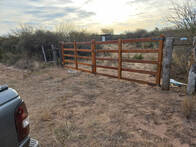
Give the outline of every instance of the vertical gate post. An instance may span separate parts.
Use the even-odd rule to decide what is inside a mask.
[[[61,46],[61,53],[62,63],[63,67],[65,63],[64,58],[64,43],[62,41]]]
[[[96,55],[95,51],[96,43],[94,39],[91,41],[91,49],[92,63],[92,73],[96,74]]]
[[[162,82],[162,87],[161,85],[162,90],[169,90],[170,82],[170,71],[172,58],[173,46],[174,38],[172,37],[167,37],[165,41],[164,49],[163,52],[164,50],[163,66]]]
[[[118,78],[121,79],[122,75],[122,41],[120,38],[118,41]]]
[[[159,46],[158,59],[158,63],[159,61],[158,66],[158,71],[156,77],[156,84],[159,85],[160,85],[161,74],[162,72],[162,67],[163,53],[163,49],[164,41],[165,37],[162,35],[160,37],[161,40],[159,42]]]
[[[74,52],[75,64],[75,68],[78,69],[78,65],[77,58],[78,54],[77,50],[76,41],[74,39]]]
[[[192,50],[191,65],[192,63],[190,70],[189,69],[188,81],[187,90],[187,94],[190,95],[194,94],[196,90],[196,37],[194,37],[193,40],[193,46]]]

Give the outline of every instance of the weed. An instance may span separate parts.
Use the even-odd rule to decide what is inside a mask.
[[[56,128],[54,132],[57,139],[61,144],[65,144],[67,140],[71,140],[72,139],[74,135],[73,136],[73,132],[75,129],[74,125],[66,121],[65,125],[63,125],[57,128],[57,130]]]
[[[55,133],[56,138],[62,145],[66,146],[68,142],[75,142],[80,140],[84,140],[88,137],[86,135],[81,133],[81,129],[77,128],[73,121],[66,121],[66,123],[60,126],[54,130],[54,135]]]
[[[133,57],[133,59],[138,59],[139,60],[144,59],[143,55],[141,54],[135,54]]]

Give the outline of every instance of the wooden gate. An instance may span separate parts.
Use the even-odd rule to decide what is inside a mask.
[[[123,39],[101,42],[103,41],[97,41],[93,40],[89,42],[61,42],[62,58],[62,64],[63,64],[65,68],[69,68],[78,70],[95,74],[112,77],[140,83],[145,84],[156,85],[160,85],[161,74],[162,66],[163,52],[163,48],[164,36],[162,35],[158,38],[150,38],[128,39]],[[158,42],[159,46],[157,49],[123,49],[123,44],[130,43],[138,43],[140,42]],[[158,58],[156,61],[152,60],[148,60],[128,59],[124,59],[122,55],[124,53],[147,53],[158,54]],[[157,65],[157,70],[153,71],[137,69],[123,68],[122,65],[123,62],[136,63],[149,64],[153,64]],[[122,71],[138,73],[144,74],[148,74],[154,76],[155,76],[155,82],[143,81],[145,80],[131,78],[127,78],[122,76]],[[116,67],[97,65],[97,61],[99,61],[100,60],[116,61],[118,62],[118,66]],[[101,68],[117,70],[118,71],[118,75],[116,76],[97,72],[97,68]],[[118,49],[96,49],[97,44],[98,45],[103,45],[106,44],[114,44],[118,45]],[[119,54],[117,59],[96,56],[97,53],[115,53]],[[89,47],[89,49],[80,49],[76,47],[80,45],[90,46]],[[90,53],[90,57],[88,56],[82,56],[77,54],[80,52]],[[91,64],[87,63],[84,63],[80,62],[80,59],[87,59],[91,61]],[[90,66],[90,70],[85,69],[83,68],[79,68],[79,64],[80,65]],[[65,63],[70,63],[74,64],[74,66],[70,66]],[[66,47],[65,49],[65,46],[73,46],[71,47]]]

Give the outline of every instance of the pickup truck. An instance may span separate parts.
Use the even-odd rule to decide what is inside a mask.
[[[25,103],[14,89],[10,88],[9,89],[7,85],[0,85],[0,147],[38,147],[38,141],[30,137],[29,134],[30,129],[29,126],[29,118],[27,110]]]

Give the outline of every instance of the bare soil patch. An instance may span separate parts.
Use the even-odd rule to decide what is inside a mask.
[[[26,71],[4,66],[0,63],[0,84],[7,84],[17,90],[26,103],[29,111],[31,124],[31,136],[39,140],[41,146],[53,147],[84,147],[88,146],[93,147],[105,146],[122,147],[141,147],[145,146],[148,147],[163,147],[196,146],[196,115],[195,111],[189,120],[186,120],[181,111],[181,103],[186,96],[177,90],[172,90],[168,92],[161,91],[159,87],[153,87],[146,85],[142,85],[131,82],[80,72],[68,72],[68,70],[54,67],[50,67],[36,71],[30,73]]]

